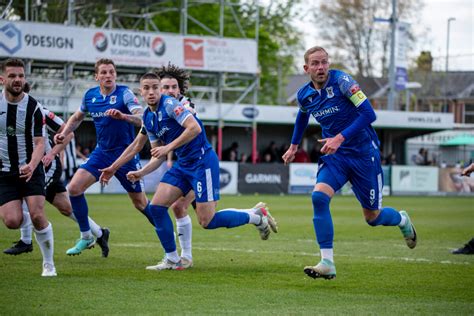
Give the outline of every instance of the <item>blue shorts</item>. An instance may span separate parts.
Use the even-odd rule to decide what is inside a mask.
[[[91,154],[86,162],[79,166],[92,174],[98,182],[101,172],[99,170],[107,167],[111,165],[122,153],[125,149],[120,149],[109,151],[104,151],[98,147],[96,147]],[[128,192],[143,192],[144,185],[142,181],[134,183],[130,182],[126,177],[126,174],[130,171],[135,171],[141,168],[141,167],[138,155],[131,160],[116,171],[115,176],[120,182],[123,188]]]
[[[331,155],[326,155],[320,158],[316,183],[325,183],[332,187],[337,192],[348,180],[352,185],[352,189],[363,208],[370,210],[377,210],[382,208],[382,197],[383,175],[379,153],[375,150],[366,155],[359,157],[350,156],[346,154],[340,154],[337,152]]]
[[[201,203],[213,201],[218,201],[220,197],[219,192],[220,185],[219,164],[218,158],[214,150],[210,149],[194,164],[184,165],[180,164],[179,160],[173,164],[172,168],[166,172],[161,181],[161,182],[166,183],[179,188],[185,196],[191,189],[195,192],[196,202]]]

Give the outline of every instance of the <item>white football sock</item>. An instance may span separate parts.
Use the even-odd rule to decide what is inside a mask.
[[[192,259],[192,224],[191,219],[189,215],[182,218],[176,219],[177,230],[178,234],[178,238],[181,249],[181,257],[184,257],[188,259]]]
[[[35,237],[40,249],[43,256],[43,263],[49,263],[54,265],[53,257],[54,251],[54,241],[52,225],[48,221],[48,226],[45,228],[39,231],[35,229]]]
[[[81,233],[81,238],[84,239],[90,240],[90,239],[94,238],[92,233],[90,229],[88,231],[82,232]]]
[[[399,224],[397,225],[401,227],[405,225],[407,221],[406,215],[405,217],[403,214],[399,214],[401,215],[401,220]]]
[[[327,259],[331,261],[332,262],[334,262],[333,255],[333,250],[332,248],[330,249],[320,249],[320,251],[322,259]]]
[[[30,215],[25,201],[23,201],[22,206],[23,219],[21,225],[20,224],[21,240],[26,244],[31,244],[32,242],[32,234],[33,226],[32,224]]]
[[[92,233],[96,238],[100,238],[102,235],[102,231],[99,225],[97,225],[89,216],[88,219],[90,227]],[[74,214],[75,213],[71,213],[71,215],[69,215],[69,219],[70,218],[77,223],[77,219]]]
[[[180,257],[177,252],[178,251],[172,251],[174,252],[166,253],[166,258],[172,262],[176,263],[180,261]]]

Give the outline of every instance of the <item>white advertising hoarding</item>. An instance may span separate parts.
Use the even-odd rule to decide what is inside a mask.
[[[421,166],[392,166],[391,175],[391,188],[393,193],[399,192],[404,193],[417,192],[430,193],[438,192],[438,174],[439,172],[437,167]]]
[[[316,183],[316,176],[318,168],[318,164],[314,163],[291,163],[289,166],[289,194],[298,194],[311,193],[313,190]]]
[[[149,68],[166,65],[170,62],[182,68],[209,71],[216,71],[246,73],[258,73],[256,40],[209,37],[185,36],[166,33],[140,32],[115,29],[106,29],[75,27],[55,24],[24,22],[16,22],[0,20],[0,55],[39,60],[63,61],[85,63],[92,63],[101,58],[111,58],[117,65],[138,66]]]

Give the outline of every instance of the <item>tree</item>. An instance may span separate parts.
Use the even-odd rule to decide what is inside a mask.
[[[416,61],[417,67],[417,69],[423,71],[428,72],[432,72],[433,58],[430,51],[422,51],[420,55],[418,57]]]
[[[377,64],[376,60],[380,60],[380,69],[382,74],[386,74],[389,57],[390,29],[388,23],[377,23],[373,21],[375,17],[390,19],[391,11],[391,0],[336,0],[329,3],[323,2],[320,6],[320,10],[316,10],[314,17],[321,30],[322,38],[329,43],[329,47],[340,50],[345,53],[346,63],[349,68],[358,75],[367,76],[373,76],[374,72],[374,68]],[[410,23],[421,8],[421,0],[397,0],[398,19]]]

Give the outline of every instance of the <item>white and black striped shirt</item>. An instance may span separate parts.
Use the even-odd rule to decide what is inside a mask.
[[[0,95],[0,172],[14,173],[15,174],[19,173],[19,167],[30,162],[34,147],[33,137],[43,137],[43,131],[44,117],[42,111],[42,106],[33,98],[25,93],[23,99],[17,103],[12,103],[7,101],[5,96],[2,92]]]
[[[45,145],[45,154],[49,153],[55,145],[53,139],[53,135],[56,134],[64,123],[64,122],[61,118],[57,116],[52,112],[45,108],[42,109],[45,119],[45,123],[46,128],[44,130],[44,137],[46,138]],[[60,158],[58,154],[48,167],[45,168],[45,174],[47,183],[52,179],[57,170],[62,173]]]

